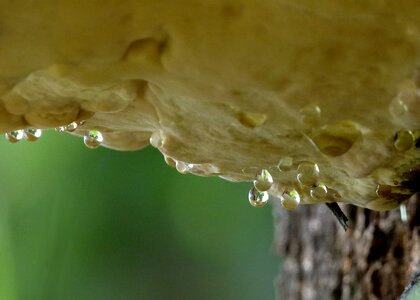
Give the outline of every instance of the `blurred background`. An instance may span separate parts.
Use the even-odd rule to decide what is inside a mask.
[[[92,150],[86,148],[80,138],[49,131],[37,142],[22,141],[14,145],[2,139],[0,143],[0,188],[0,300],[100,299],[125,300],[136,299],[165,300],[170,299],[265,300],[274,299],[274,281],[279,269],[279,258],[274,256],[272,247],[273,231],[271,207],[256,209],[249,205],[247,195],[250,184],[229,183],[218,178],[205,178],[181,174],[166,165],[161,154],[151,147],[135,152],[119,152],[103,148]]]

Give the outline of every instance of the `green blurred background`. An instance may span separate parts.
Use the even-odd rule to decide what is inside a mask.
[[[99,299],[149,299],[153,300],[184,299],[212,299],[223,300],[274,299],[273,283],[278,271],[279,261],[273,254],[272,242],[273,236],[271,208],[259,209],[252,208],[247,201],[248,184],[230,183],[217,178],[205,178],[180,174],[166,165],[160,153],[152,148],[134,152],[118,152],[103,148],[92,150],[85,148],[81,140],[66,134],[46,132],[40,140],[32,143],[23,141],[13,145],[4,140],[0,144],[1,161],[0,236],[0,300]]]

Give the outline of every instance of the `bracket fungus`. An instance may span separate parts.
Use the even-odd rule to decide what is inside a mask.
[[[278,0],[180,1],[157,0],[115,1],[32,1],[0,1],[0,129],[12,143],[26,137],[31,141],[39,138],[39,129],[56,128],[85,138],[88,147],[104,146],[120,150],[136,150],[152,144],[163,154],[167,162],[181,171],[204,176],[218,176],[235,182],[257,180],[270,195],[286,201],[290,207],[299,204],[342,202],[376,210],[386,210],[397,207],[419,190],[420,184],[420,7],[417,0],[344,2],[340,1]],[[256,176],[262,169],[269,180],[261,183]],[[293,202],[288,190],[300,196]]]

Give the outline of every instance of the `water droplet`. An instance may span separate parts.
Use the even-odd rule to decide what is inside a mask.
[[[73,122],[69,124],[65,127],[67,129],[65,130],[69,132],[73,132],[78,128],[78,124],[77,122]]]
[[[87,147],[91,149],[95,149],[99,147],[102,143],[103,142],[103,138],[102,133],[96,130],[89,130],[89,131],[84,137],[84,142]]]
[[[391,102],[389,110],[392,115],[397,118],[402,116],[408,112],[408,107],[400,97],[397,97]]]
[[[268,193],[266,192],[262,192],[258,191],[255,187],[252,187],[250,191],[249,190],[248,198],[251,205],[257,208],[263,207],[264,206],[268,203],[269,197]]]
[[[411,149],[414,145],[415,141],[415,137],[412,131],[406,130],[399,130],[395,136],[394,141],[394,145],[395,149],[402,152]]]
[[[16,143],[23,139],[24,135],[24,131],[22,130],[14,130],[16,131],[12,131],[5,134],[6,139],[10,142],[12,143]]]
[[[153,147],[157,148],[161,148],[163,145],[163,139],[161,134],[160,131],[154,131],[150,138],[150,143]]]
[[[401,86],[400,91],[396,97],[392,100],[389,106],[389,111],[394,120],[398,122],[399,124],[410,128],[414,128],[420,126],[420,94],[415,84],[412,80],[408,80]]]
[[[271,174],[270,174],[268,170],[264,169],[262,169],[260,173],[256,175],[256,180],[254,180],[254,187],[261,192],[266,191],[268,191],[271,187],[273,183],[273,179]]]
[[[66,131],[66,126],[58,126],[60,127],[56,127],[55,130],[56,132],[61,133]]]
[[[42,134],[42,130],[40,129],[33,129],[32,128],[24,130],[24,136],[27,141],[36,141],[40,138]]]
[[[302,121],[309,125],[319,124],[321,120],[321,109],[318,105],[314,104],[309,104],[301,109],[300,112],[302,117]]]
[[[295,209],[299,206],[300,202],[300,196],[298,192],[294,189],[288,191],[287,192],[286,190],[280,198],[282,206],[286,209],[291,210]]]
[[[318,181],[320,171],[318,165],[312,162],[303,162],[301,163],[300,163],[297,169],[298,173],[297,175],[297,179],[301,185],[312,187],[318,183]]]
[[[278,169],[283,172],[289,171],[293,166],[293,158],[291,157],[283,157],[279,162],[277,166]]]
[[[325,184],[321,183],[316,186],[310,189],[310,195],[313,199],[321,201],[325,199],[327,195],[328,191],[328,190]]]
[[[176,161],[172,158],[168,156],[164,156],[164,159],[168,166],[172,167],[176,167]]]
[[[176,161],[175,167],[179,173],[184,174],[188,173],[192,166],[193,166],[192,164],[188,164],[184,162],[180,161]]]

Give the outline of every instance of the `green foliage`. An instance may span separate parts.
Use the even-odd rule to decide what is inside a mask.
[[[37,300],[76,299],[81,300],[158,299],[230,299],[273,299],[273,280],[278,268],[278,260],[271,254],[272,228],[271,208],[255,209],[250,206],[247,199],[249,185],[228,183],[217,178],[204,178],[180,174],[166,166],[160,154],[151,148],[135,152],[119,152],[105,149],[91,150],[84,147],[82,141],[68,135],[50,133],[45,134],[36,144],[23,141],[16,144],[1,142],[0,184],[2,192],[0,203],[0,299],[11,300],[26,299]]]

